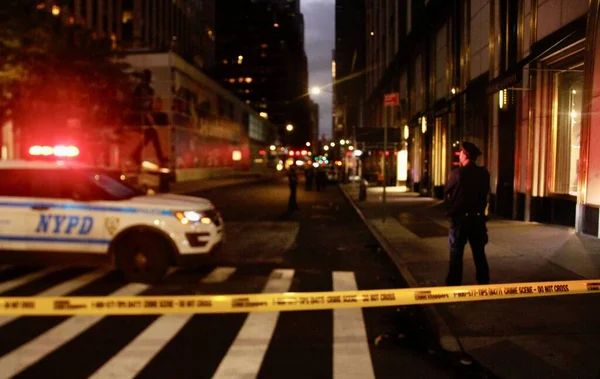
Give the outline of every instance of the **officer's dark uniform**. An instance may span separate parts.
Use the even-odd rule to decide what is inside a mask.
[[[463,264],[464,248],[468,240],[471,247],[476,268],[476,279],[479,284],[489,284],[489,269],[485,253],[485,246],[488,241],[485,212],[487,204],[487,199],[490,188],[490,176],[488,170],[475,164],[475,159],[482,153],[473,143],[465,142],[461,147],[463,151],[469,158],[469,163],[453,171],[446,186],[445,193],[446,197],[449,201],[448,215],[451,219],[452,224],[449,232],[450,260],[449,271],[446,281],[447,285],[461,285]]]

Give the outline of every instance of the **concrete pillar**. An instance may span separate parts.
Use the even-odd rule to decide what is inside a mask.
[[[578,189],[578,198],[576,226],[577,232],[583,232],[585,224],[589,224],[586,220],[587,205],[591,204],[600,205],[600,67],[594,63],[600,58],[599,18],[599,0],[591,0],[588,15],[586,43],[587,47],[584,68],[584,82],[583,115],[581,127],[580,151]],[[596,229],[596,236],[600,233]],[[598,220],[595,220],[597,226]]]

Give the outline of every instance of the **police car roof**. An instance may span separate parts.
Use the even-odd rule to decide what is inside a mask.
[[[93,166],[85,165],[80,163],[60,161],[38,161],[16,160],[0,160],[0,169],[43,169],[47,170],[68,168],[73,169],[93,169]]]

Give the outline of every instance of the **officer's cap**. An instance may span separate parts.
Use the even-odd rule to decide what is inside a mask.
[[[482,153],[476,145],[470,142],[463,142],[461,148],[467,155],[471,160],[475,160],[478,156],[482,155]]]

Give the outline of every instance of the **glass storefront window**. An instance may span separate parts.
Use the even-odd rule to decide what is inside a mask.
[[[556,74],[555,87],[556,104],[555,108],[554,137],[555,144],[554,155],[555,159],[554,182],[554,192],[576,196],[578,192],[578,168],[580,153],[580,139],[582,104],[583,87],[583,65],[572,70]]]

